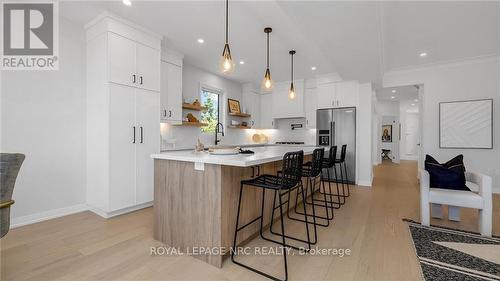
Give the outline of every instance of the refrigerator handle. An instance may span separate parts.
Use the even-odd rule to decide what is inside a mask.
[[[336,122],[332,121],[330,123],[330,146],[331,146],[335,145],[335,123]]]

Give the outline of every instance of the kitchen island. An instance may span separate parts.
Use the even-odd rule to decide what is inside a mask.
[[[304,150],[304,161],[308,160],[315,147],[311,146],[262,146],[250,148],[256,154],[214,155],[204,152],[196,152],[192,150],[171,151],[153,155],[155,180],[154,185],[154,238],[169,246],[185,252],[192,253],[202,248],[211,250],[220,249],[222,253],[199,254],[194,256],[216,267],[221,267],[224,257],[228,252],[233,242],[239,192],[241,180],[250,178],[263,174],[274,174],[281,169],[281,160],[286,152]],[[244,188],[244,194],[241,207],[240,226],[254,219],[260,215],[261,206],[262,190],[254,188]],[[238,233],[238,244],[254,237],[259,230],[259,223],[257,222]],[[270,192],[266,194],[264,217],[264,225],[268,225],[270,221],[273,197]]]

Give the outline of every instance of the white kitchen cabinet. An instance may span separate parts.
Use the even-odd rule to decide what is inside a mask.
[[[107,32],[108,41],[109,73],[109,81],[112,82],[144,89],[159,91],[159,86],[160,50],[135,42],[130,39],[112,32]]]
[[[136,88],[119,85],[109,84],[109,130],[107,134],[109,137],[109,152],[108,156],[109,166],[109,210],[115,210],[131,206],[135,204],[136,163],[135,158],[135,154],[136,146],[135,141],[137,133],[137,126],[135,120],[135,95]]]
[[[107,41],[108,45],[109,69],[109,81],[120,84],[131,86],[135,86],[137,81],[136,64],[136,43],[128,38],[110,32],[107,33],[108,39]]]
[[[273,111],[274,109],[272,103],[273,98],[272,97],[273,93],[265,93],[267,94],[262,94],[260,97],[260,102],[261,106],[260,108],[261,112],[260,117],[260,124],[259,128],[264,129],[273,129],[274,127]]]
[[[305,102],[305,108],[306,128],[313,129],[317,128],[316,127],[316,121],[317,99],[317,88],[306,88],[305,90],[305,94],[304,98]]]
[[[326,108],[354,107],[358,105],[358,91],[359,83],[356,81],[346,81],[344,82],[328,83],[322,84],[318,84],[317,89],[317,109]]]
[[[153,197],[153,162],[149,155],[160,152],[160,119],[158,115],[160,104],[159,82],[160,72],[160,49],[161,37],[151,32],[108,14],[103,14],[87,25],[87,159],[87,204],[91,210],[104,217],[110,217],[152,205]]]
[[[298,118],[305,117],[304,98],[304,80],[294,80],[294,85],[296,96],[293,100],[289,99],[288,96],[290,86],[290,82],[276,83],[273,88],[272,95],[272,105],[273,109],[272,118]]]
[[[160,90],[160,51],[158,50],[142,44],[136,44],[136,60],[138,80],[138,88],[149,90],[158,91]]]
[[[356,81],[345,81],[347,82],[342,82],[336,83],[336,91],[337,107],[355,107],[358,105],[358,101],[359,83]]]
[[[243,91],[242,105],[251,116],[249,120],[249,125],[253,128],[260,128],[261,105],[260,93],[251,90],[249,91]]]
[[[164,61],[162,61],[161,64],[160,105],[160,112],[161,120],[171,123],[178,123],[182,122],[182,68],[181,66]]]
[[[156,112],[159,101],[159,96],[157,92],[119,85],[110,84],[109,89],[110,100],[109,113],[109,163],[109,176],[110,182],[109,187],[109,211],[113,211],[152,201],[153,197],[154,178],[153,174],[154,170],[150,155],[159,152],[159,124]]]
[[[160,144],[158,133],[160,129],[160,125],[158,121],[157,111],[159,100],[159,96],[157,92],[145,90],[136,90],[136,98],[135,107],[137,131],[135,158],[136,166],[135,172],[136,174],[136,199],[135,203],[140,204],[153,201],[154,188],[154,163],[151,159],[151,154],[158,153]]]
[[[318,84],[317,87],[317,108],[319,109],[336,107],[334,106],[334,102],[336,99],[336,88],[335,83],[328,83],[324,84]]]

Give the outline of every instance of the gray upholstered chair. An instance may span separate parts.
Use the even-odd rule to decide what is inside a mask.
[[[12,200],[12,196],[14,187],[18,173],[25,158],[25,154],[9,153],[0,153],[0,237],[6,235],[9,230],[10,226],[10,208],[13,203],[14,205],[14,200]]]

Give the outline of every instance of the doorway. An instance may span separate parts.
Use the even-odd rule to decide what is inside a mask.
[[[374,119],[379,120],[376,130],[380,133],[373,135],[377,137],[378,150],[379,156],[376,164],[402,165],[406,167],[420,167],[421,133],[421,116],[420,116],[423,87],[419,85],[410,85],[406,86],[385,88],[376,91],[376,97],[374,115]]]

